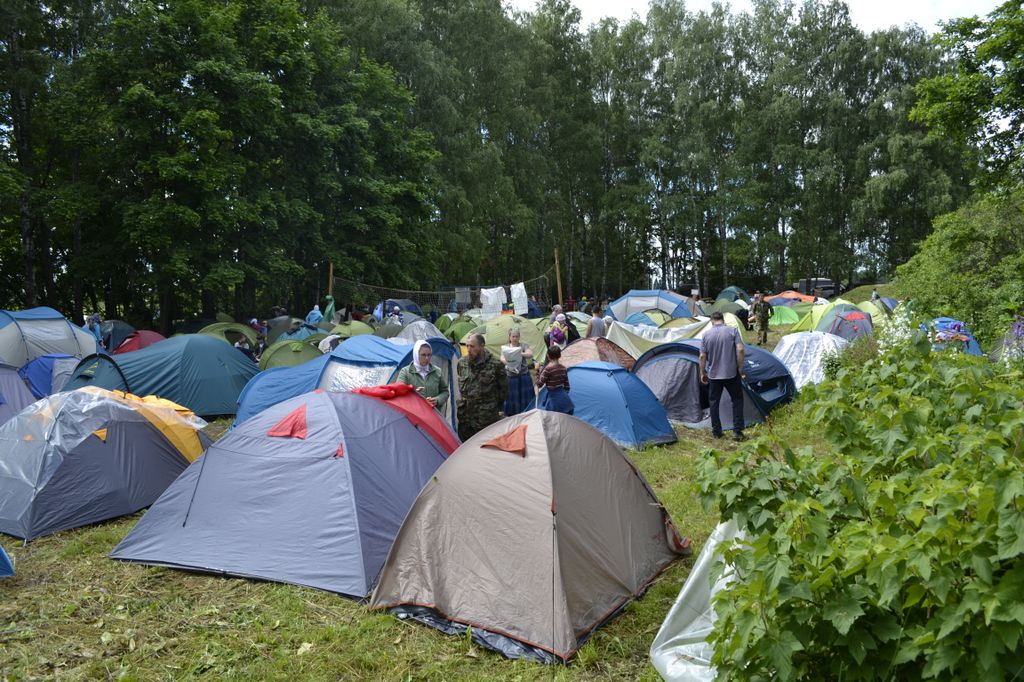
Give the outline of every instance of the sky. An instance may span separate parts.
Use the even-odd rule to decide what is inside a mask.
[[[938,30],[938,22],[969,15],[987,15],[1003,0],[847,0],[853,22],[865,32],[896,25],[916,23],[930,33]],[[649,0],[573,0],[574,4],[581,10],[584,28],[606,16],[611,16],[627,21],[634,13],[644,19]],[[713,0],[688,0],[685,5],[690,12],[709,8]],[[537,0],[506,0],[513,8],[521,10],[533,10]],[[747,0],[732,0],[729,4],[733,11],[748,11],[752,4]]]

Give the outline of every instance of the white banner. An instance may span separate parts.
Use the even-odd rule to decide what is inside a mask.
[[[480,295],[482,312],[485,319],[500,316],[502,311],[502,307],[507,301],[506,293],[503,287],[497,287],[489,289],[480,289]]]

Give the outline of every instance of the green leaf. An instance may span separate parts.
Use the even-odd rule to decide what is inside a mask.
[[[822,613],[825,619],[832,623],[838,632],[845,635],[849,631],[853,624],[864,612],[859,602],[848,594],[844,594],[836,599],[829,602],[824,605]]]

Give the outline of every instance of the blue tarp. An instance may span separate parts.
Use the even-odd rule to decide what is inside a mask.
[[[338,364],[355,367],[361,366],[372,367],[385,366],[391,368],[389,375],[366,386],[392,382],[402,366],[412,363],[412,344],[397,344],[374,335],[358,335],[342,342],[331,353],[291,368],[276,368],[262,372],[254,377],[245,387],[239,397],[239,406],[234,426],[236,427],[251,417],[282,401],[320,388],[331,371],[331,365]],[[435,356],[449,360],[458,357],[458,348],[445,338],[431,338],[429,342]],[[449,374],[450,401],[454,406],[454,371]]]
[[[235,414],[240,393],[248,381],[258,373],[258,366],[242,352],[214,337],[201,334],[191,334],[173,337],[136,351],[115,356],[96,355],[85,358],[79,363],[65,387],[68,391],[88,384],[112,390],[124,390],[141,396],[154,395],[173,401],[202,416]]]
[[[569,368],[570,396],[574,404],[574,416],[594,426],[622,447],[635,448],[650,444],[662,444],[675,442],[677,438],[664,409],[659,403],[653,392],[636,376],[617,364],[592,360]]]
[[[8,556],[1,546],[0,549],[0,578],[9,577],[15,575],[13,564]]]

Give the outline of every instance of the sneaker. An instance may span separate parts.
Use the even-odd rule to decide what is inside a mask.
[[[719,439],[723,438],[724,434],[720,432],[712,432],[712,437],[715,439]]]
[[[732,437],[734,441],[738,442],[742,442],[748,440],[747,436],[741,432],[735,432]]]

